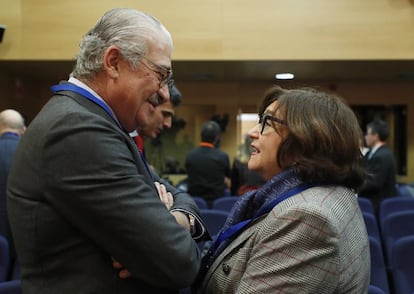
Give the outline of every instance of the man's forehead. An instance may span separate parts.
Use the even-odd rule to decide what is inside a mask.
[[[168,114],[172,116],[176,113],[175,112],[174,109],[166,108],[165,109],[161,109],[161,112],[164,114]]]
[[[174,112],[174,108],[175,108],[170,100],[167,100],[167,101],[163,103],[156,107],[162,110],[163,111],[170,111]]]

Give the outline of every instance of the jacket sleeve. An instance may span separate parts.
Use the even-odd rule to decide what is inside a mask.
[[[196,204],[193,199],[189,194],[178,189],[169,183],[165,180],[160,178],[158,175],[154,175],[154,180],[158,181],[166,186],[167,191],[173,195],[174,201],[173,207],[169,210],[174,211],[180,211],[186,214],[191,214],[195,219],[195,230],[192,235],[193,239],[197,242],[207,240],[211,240],[211,237],[207,227],[200,214],[200,210]]]

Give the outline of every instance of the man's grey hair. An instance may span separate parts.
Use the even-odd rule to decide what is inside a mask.
[[[152,35],[158,35],[164,38],[172,50],[173,44],[171,36],[164,26],[154,17],[138,10],[126,8],[117,8],[106,12],[91,30],[81,40],[79,53],[76,58],[76,66],[70,75],[79,78],[91,78],[99,72],[103,70],[103,56],[106,49],[112,45],[117,46],[120,50],[123,57],[129,61],[132,69],[136,69],[139,61],[141,57],[146,55],[148,49],[147,45]]]

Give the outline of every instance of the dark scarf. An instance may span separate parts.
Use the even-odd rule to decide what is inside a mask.
[[[293,169],[294,168],[289,168],[276,175],[256,190],[248,192],[240,197],[240,198],[233,207],[222,230],[224,230],[231,226],[244,220],[252,218],[260,209],[280,196],[290,190],[297,187],[303,183],[297,176]]]
[[[232,241],[236,237],[245,229],[244,226],[249,225],[248,223],[243,225],[240,223],[258,217],[256,214],[260,211],[260,214],[263,213],[262,209],[272,202],[277,200],[277,198],[283,197],[292,190],[298,188],[304,184],[298,177],[292,167],[291,167],[274,176],[268,181],[256,190],[248,192],[242,196],[235,204],[230,212],[228,217],[221,231],[223,236],[219,233],[213,241],[207,255],[210,255],[208,263],[210,264]],[[238,227],[242,226],[242,228],[236,229],[230,229],[234,224]],[[224,232],[228,229],[231,233]]]

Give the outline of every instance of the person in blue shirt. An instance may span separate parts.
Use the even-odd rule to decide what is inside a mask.
[[[6,190],[7,180],[12,160],[20,138],[24,133],[26,129],[24,118],[19,112],[13,109],[7,109],[0,112],[0,235],[5,236],[9,243],[11,261],[13,261],[15,257],[15,253],[12,235],[10,229],[6,204]]]

